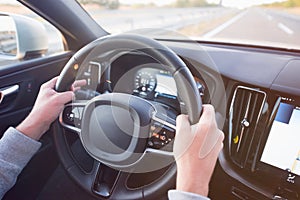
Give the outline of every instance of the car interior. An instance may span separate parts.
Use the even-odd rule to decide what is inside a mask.
[[[255,27],[247,17],[245,29],[253,30],[264,29],[267,34],[265,43],[257,44],[249,42],[233,40],[209,40],[192,38],[172,30],[146,27],[112,34],[94,19],[82,2],[73,0],[18,0],[19,4],[31,10],[45,21],[59,30],[64,50],[56,53],[46,54],[44,39],[46,32],[33,22],[23,21],[13,14],[0,11],[0,17],[11,17],[16,26],[18,46],[21,50],[2,63],[2,56],[0,52],[0,133],[3,134],[8,127],[18,125],[29,113],[33,106],[41,84],[54,77],[60,76],[55,89],[60,92],[68,90],[74,81],[84,79],[88,83],[77,91],[74,100],[66,105],[63,111],[45,135],[41,139],[42,147],[23,170],[13,188],[2,199],[168,199],[167,191],[176,187],[176,166],[172,151],[174,139],[176,135],[176,115],[188,113],[190,122],[194,125],[200,119],[202,104],[212,104],[215,109],[218,127],[225,133],[224,146],[219,156],[209,187],[209,198],[217,200],[240,200],[299,199],[300,189],[300,125],[300,49],[297,42],[293,43],[297,30],[291,30],[279,25],[286,32],[287,38],[278,36],[278,44],[269,45],[267,38],[273,34],[269,25],[262,27]],[[238,20],[245,16],[261,13],[261,8],[251,8],[252,10],[233,11]],[[110,8],[111,22],[121,9],[115,9],[116,1],[108,1]],[[276,18],[288,18],[278,11],[265,11],[273,19],[267,18],[270,22]],[[300,17],[292,17],[291,22],[299,29]],[[238,33],[231,33],[233,38],[237,34],[243,34],[245,30],[238,29]],[[2,28],[0,28],[0,51],[1,47]],[[25,26],[31,27],[27,31]]]

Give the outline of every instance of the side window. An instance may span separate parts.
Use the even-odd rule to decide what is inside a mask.
[[[0,67],[3,66],[19,62],[44,56],[46,56],[64,51],[64,48],[62,36],[56,28],[33,12],[21,4],[17,2],[13,1],[1,1],[0,4]]]

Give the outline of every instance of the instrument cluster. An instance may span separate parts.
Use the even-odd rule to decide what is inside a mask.
[[[136,72],[134,79],[134,88],[133,93],[138,95],[142,97],[147,97],[155,95],[165,95],[176,98],[177,94],[177,90],[175,81],[170,72],[164,70],[149,68],[142,68]]]
[[[87,80],[87,85],[77,92],[78,99],[90,99],[105,92],[117,92],[131,94],[150,100],[156,101],[167,104],[172,105],[178,104],[177,93],[177,88],[175,80],[170,72],[158,66],[146,65],[132,68],[129,70],[125,68],[123,72],[114,67],[110,68],[105,68],[103,63],[93,61],[89,63],[85,69],[77,78]],[[198,77],[194,77],[197,86],[201,97],[205,96],[209,96],[206,89],[207,87],[204,81]]]

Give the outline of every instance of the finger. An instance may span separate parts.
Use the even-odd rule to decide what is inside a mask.
[[[52,88],[53,89],[58,79],[58,77],[55,77],[50,80],[44,83],[42,86],[48,88]]]
[[[87,83],[85,79],[81,80],[76,80],[71,86],[70,90],[74,92],[80,89],[81,89],[81,87],[86,85]]]
[[[80,80],[76,80],[73,84],[73,87],[81,87],[86,85],[87,83],[88,82],[84,79]]]
[[[191,127],[187,115],[179,115],[176,120],[176,134],[174,144],[174,151],[175,159],[179,159],[186,151],[190,146],[193,140],[193,135],[191,132]]]
[[[188,116],[186,115],[180,114],[182,115],[178,115],[176,119],[176,129],[181,129],[187,126],[191,126],[190,125],[188,121]]]
[[[213,106],[209,104],[206,104],[202,106],[203,108],[203,112],[201,117],[200,118],[199,123],[202,124],[206,124],[212,121],[213,120],[215,120],[215,110]]]
[[[195,126],[194,130],[196,131],[195,134],[197,139],[200,144],[202,144],[206,137],[206,136],[214,124],[215,118],[214,109],[212,105],[203,105],[203,112],[200,118],[198,123],[192,126]]]
[[[56,98],[57,98],[59,103],[64,104],[68,102],[72,101],[72,100],[74,97],[74,92],[70,91],[65,91],[67,92],[57,93]]]
[[[191,136],[193,136],[191,129],[191,126],[189,120],[188,115],[179,115],[176,119],[176,136],[178,140],[189,138],[191,138]]]
[[[202,159],[209,155],[212,151],[220,146],[220,141],[219,141],[221,138],[223,142],[224,135],[223,137],[223,132],[218,129],[215,130],[208,133],[210,134],[207,134],[199,151],[199,158]]]
[[[81,89],[81,87],[72,87],[71,91],[75,92]]]
[[[199,159],[200,158],[206,157],[214,147],[215,146],[219,136],[218,131],[215,120],[215,114],[214,107],[211,105],[203,105],[203,112],[198,124],[197,124],[193,126],[197,126],[193,129],[196,131],[195,134],[195,142],[194,140],[195,145],[193,145],[193,152],[197,146],[198,150]]]
[[[218,157],[218,156],[224,145],[223,142],[224,138],[224,134],[221,130],[220,133],[221,131],[220,136],[221,137],[219,137],[216,145],[215,146],[215,147],[208,156],[217,157]]]

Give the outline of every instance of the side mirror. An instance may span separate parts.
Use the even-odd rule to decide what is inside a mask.
[[[0,59],[11,60],[15,60],[28,59],[34,57],[38,57],[43,55],[47,52],[48,48],[48,39],[45,27],[42,23],[36,20],[24,16],[12,14],[4,13],[0,13]]]

